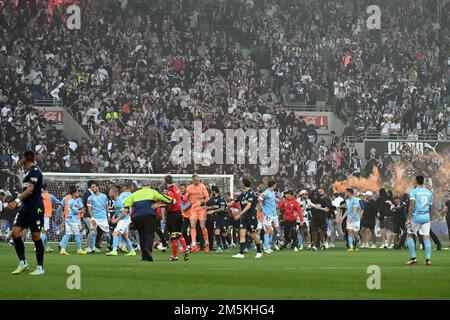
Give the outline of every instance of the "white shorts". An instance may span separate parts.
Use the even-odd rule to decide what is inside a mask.
[[[346,227],[348,230],[352,230],[356,232],[358,232],[360,229],[360,220],[356,221],[354,221],[351,223],[347,222]]]
[[[91,220],[91,224],[94,220],[99,228],[100,227],[101,230],[105,232],[109,232],[109,225],[107,219],[96,219],[92,218]]]
[[[65,222],[65,234],[70,235],[76,235],[80,234],[81,230],[81,223],[79,222]]]
[[[408,234],[413,234],[417,235],[417,232],[419,232],[419,234],[425,236],[429,236],[430,234],[431,223],[429,222],[421,224],[416,224],[411,222],[411,224],[407,231]]]
[[[126,234],[128,234],[129,228],[129,224],[130,226],[131,220],[129,219],[121,219],[117,224],[114,230],[114,232],[117,232],[123,235]]]
[[[262,230],[263,228],[263,221],[258,221],[257,227],[256,230]]]
[[[265,215],[263,223],[265,227],[272,227],[279,228],[279,221],[278,216],[274,217],[266,216]]]
[[[44,231],[46,231],[50,229],[50,217],[48,217],[44,216]]]

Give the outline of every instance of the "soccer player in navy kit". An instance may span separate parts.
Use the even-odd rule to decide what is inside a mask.
[[[235,220],[239,220],[240,236],[240,249],[238,254],[232,256],[233,258],[244,259],[244,250],[246,246],[246,242],[247,232],[248,232],[255,242],[257,250],[256,259],[260,259],[262,255],[260,240],[259,236],[256,232],[257,222],[256,212],[257,198],[251,188],[251,184],[249,178],[242,179],[243,189],[242,194],[238,197],[236,202],[240,202],[241,210],[234,218]]]
[[[23,230],[29,228],[32,234],[32,238],[35,244],[36,250],[37,268],[29,274],[34,275],[42,275],[45,273],[43,268],[44,254],[44,246],[40,235],[44,225],[44,205],[42,197],[43,179],[43,174],[36,164],[35,153],[32,151],[25,151],[22,156],[22,164],[26,172],[23,182],[23,191],[15,200],[15,205],[21,205],[20,209],[15,218],[12,231],[12,236],[16,252],[19,259],[19,266],[11,273],[14,275],[20,274],[21,272],[30,270],[25,258],[25,249],[21,234]]]

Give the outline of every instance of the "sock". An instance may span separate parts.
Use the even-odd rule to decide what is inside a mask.
[[[270,235],[266,233],[264,235],[264,249],[266,250],[270,249],[271,245],[270,244]]]
[[[222,234],[220,235],[222,243],[224,249],[228,249],[227,237]]]
[[[82,248],[82,237],[81,233],[77,235],[76,234],[75,239],[77,247],[77,250],[81,250]]]
[[[205,243],[206,244],[204,245],[209,244],[208,231],[206,227],[202,229],[202,232]]]
[[[134,249],[131,241],[129,238],[125,240],[125,241],[127,248],[130,252],[134,252]]]
[[[36,253],[37,265],[39,266],[43,266],[44,256],[44,246],[41,238],[40,240],[34,241],[36,249]]]
[[[25,262],[25,249],[23,241],[21,237],[20,236],[17,238],[13,239],[14,244],[17,256],[18,256],[19,260]]]
[[[413,238],[411,237],[407,237],[407,242],[410,254],[410,258],[416,258],[415,242]]]
[[[112,252],[113,251],[117,251],[117,249],[119,242],[119,237],[117,236],[113,236]]]
[[[298,234],[297,238],[298,236],[298,241],[299,245],[303,245],[304,243],[304,239],[302,235],[303,234]]]
[[[44,232],[42,233],[41,234],[41,240],[43,241],[44,247],[45,248],[47,249],[49,247],[48,243],[48,239],[46,233]]]
[[[91,235],[92,233],[89,229],[87,234],[86,241],[86,248],[90,248],[91,239]]]
[[[140,245],[140,238],[139,234],[136,234],[135,239],[137,245]]]
[[[261,248],[261,244],[258,242],[260,241],[256,242],[256,248],[258,253],[261,253],[262,252]]]
[[[356,236],[355,239],[355,247],[358,246],[359,242],[359,236]]]
[[[178,248],[178,244],[177,239],[171,239],[172,255],[173,258],[177,257]]]
[[[240,249],[239,253],[242,254],[244,254],[244,250],[246,247],[246,242],[240,242]]]
[[[185,250],[187,249],[187,244],[183,236],[180,236],[179,235],[178,240],[180,243],[184,251]]]
[[[191,228],[191,244],[192,246],[196,246],[197,234],[197,232],[195,228]]]
[[[94,251],[96,247],[96,245],[95,247],[96,235],[97,235],[96,232],[92,231],[91,232],[91,246],[90,246]]]
[[[61,242],[61,246],[63,250],[64,248],[64,251],[67,247],[70,237],[70,235],[66,234],[65,234],[62,239]]]
[[[353,248],[353,239],[352,235],[348,235],[348,240],[350,249],[351,248]]]
[[[431,258],[431,243],[430,239],[426,239],[424,240],[424,244],[426,255],[426,259],[430,260]]]
[[[220,235],[215,235],[215,238],[217,245],[218,248],[222,248],[222,240]]]

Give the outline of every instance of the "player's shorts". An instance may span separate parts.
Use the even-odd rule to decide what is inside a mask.
[[[183,217],[181,213],[182,212],[168,212],[166,215],[166,227],[169,234],[174,233],[180,233],[180,235],[182,231]]]
[[[92,224],[92,221],[95,221],[97,225],[98,228],[99,226],[101,230],[107,233],[109,232],[109,225],[107,219],[98,219],[92,218],[91,221]]]
[[[375,228],[375,224],[376,224],[374,219],[362,219],[361,222],[361,226],[362,228],[373,229]]]
[[[127,219],[123,219],[119,220],[119,221],[114,229],[114,232],[117,232],[123,235],[126,234],[128,234],[129,228],[130,223],[131,225],[131,219],[129,218],[125,218]]]
[[[214,229],[219,229],[223,231],[225,231],[227,230],[229,225],[229,221],[228,216],[227,216],[223,214],[216,214],[214,217]]]
[[[44,231],[46,231],[50,229],[50,217],[44,216]]]
[[[14,220],[13,226],[22,227],[20,228],[29,229],[33,233],[42,231],[44,224],[44,208],[38,208],[26,210],[22,208],[17,214]]]
[[[252,216],[244,216],[239,219],[239,227],[240,229],[244,229],[252,233],[256,231],[257,225],[257,219],[255,215],[250,215]]]
[[[206,211],[202,209],[203,210],[195,210],[191,209],[190,218],[191,219],[201,221],[205,221],[206,219]]]
[[[385,227],[384,217],[382,217],[381,219],[380,217],[379,224],[380,229],[384,229]]]
[[[66,220],[65,225],[65,234],[70,235],[76,235],[80,234],[81,230],[81,223],[80,221],[76,222],[67,222]]]
[[[346,226],[347,230],[352,230],[356,232],[358,232],[360,230],[360,226],[361,222],[359,219],[358,221],[354,221],[351,223],[349,223],[348,220]]]
[[[411,222],[411,224],[407,231],[408,234],[413,234],[417,235],[417,233],[424,236],[429,236],[430,234],[431,223],[429,222],[424,223],[420,224],[415,223]]]
[[[230,226],[237,230],[238,228],[239,230],[240,224],[240,218],[239,220],[235,220],[234,217],[229,217],[229,226]]]
[[[394,227],[393,226],[393,217],[391,216],[386,216],[384,219],[384,226],[386,230],[393,231]]]
[[[310,230],[313,231],[326,230],[328,227],[326,220],[320,219],[322,220],[312,220],[310,226]]]
[[[263,222],[264,226],[268,227],[273,226],[271,227],[279,228],[279,220],[278,216],[273,217],[267,216],[265,216]]]

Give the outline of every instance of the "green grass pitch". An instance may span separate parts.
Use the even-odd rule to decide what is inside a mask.
[[[81,256],[75,256],[73,246],[69,247],[70,256],[60,256],[54,252],[45,255],[45,275],[41,277],[33,277],[26,273],[16,276],[9,274],[17,266],[17,259],[13,247],[3,243],[0,247],[0,299],[450,299],[450,251],[432,251],[432,266],[424,266],[424,251],[418,251],[419,264],[407,267],[405,263],[409,257],[407,250],[362,249],[358,252],[348,253],[342,247],[330,249],[326,252],[284,251],[266,255],[260,260],[253,259],[255,253],[248,254],[244,260],[231,259],[231,252],[218,255],[213,252],[192,254],[190,261],[167,262],[169,253],[163,254],[158,252],[154,254],[155,262],[141,262],[139,257],[110,257],[100,254]],[[371,265],[378,265],[381,270],[381,290],[371,290],[367,289],[367,268]],[[81,290],[69,290],[66,285],[69,275],[66,271],[69,265],[78,265],[81,270]],[[26,245],[27,260],[32,268],[36,265],[32,246]]]

